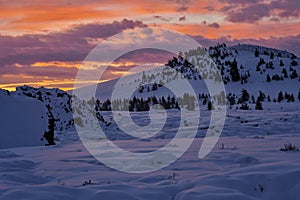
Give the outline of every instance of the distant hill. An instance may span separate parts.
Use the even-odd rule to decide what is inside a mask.
[[[261,102],[277,102],[281,92],[283,95],[283,99],[279,99],[280,102],[293,102],[299,99],[300,83],[300,59],[293,54],[286,51],[264,47],[244,44],[228,47],[224,44],[219,44],[207,50],[210,57],[214,62],[218,68],[222,79],[224,81],[226,96],[229,104],[240,106],[243,103],[252,104],[254,109],[258,97]],[[122,84],[118,85],[118,89],[122,98],[122,91],[124,91],[133,84],[137,84],[136,91],[131,95],[141,99],[146,100],[154,96],[158,98],[171,96],[175,95],[169,90],[162,86],[179,74],[189,81],[197,95],[201,104],[207,104],[215,99],[204,99],[200,97],[210,96],[202,76],[208,76],[212,72],[206,71],[199,73],[192,64],[196,65],[199,59],[192,55],[193,51],[185,53],[189,55],[189,62],[184,61],[183,56],[175,57],[167,62],[165,66],[149,71],[144,76],[142,73],[130,75],[122,78]],[[98,84],[95,95],[100,101],[105,103],[106,100],[111,98],[112,92],[120,79],[113,80]],[[87,98],[93,85],[80,89],[82,94],[86,94]],[[243,94],[247,94],[250,98],[243,99]]]

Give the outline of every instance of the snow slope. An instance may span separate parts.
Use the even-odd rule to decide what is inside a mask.
[[[5,94],[0,94],[0,122],[1,120],[0,127],[1,138],[0,141],[0,149],[28,146],[44,145],[46,143],[40,139],[43,138],[44,131],[47,130],[47,120],[46,109],[40,101],[26,97],[12,96]]]

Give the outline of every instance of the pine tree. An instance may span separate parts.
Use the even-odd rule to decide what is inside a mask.
[[[239,70],[237,66],[237,62],[235,58],[234,60],[231,64],[230,72],[231,78],[233,82],[237,82],[240,81],[240,75]]]
[[[255,57],[258,57],[259,56],[259,52],[257,48],[255,50]]]
[[[290,99],[291,102],[295,102],[295,99],[293,94],[291,94]]]
[[[270,59],[274,59],[274,54],[275,53],[271,52],[270,57]]]
[[[278,96],[277,100],[280,104],[283,99],[284,99],[282,91],[280,91],[278,95]]]
[[[265,94],[261,91],[259,91],[259,96],[258,97],[259,101],[264,101],[265,99]]]
[[[240,99],[241,104],[243,102],[249,101],[249,94],[247,90],[246,89],[242,89],[242,97]]]
[[[257,98],[255,108],[257,110],[263,110],[262,104],[260,100],[258,99],[260,98]]]
[[[254,95],[252,95],[251,99],[252,97],[252,102],[254,105],[255,101],[256,103]]]
[[[288,78],[288,76],[287,72],[285,68],[282,69],[282,73],[284,76],[284,78]]]
[[[96,105],[95,104],[95,109],[96,111],[100,111],[100,100],[98,98],[95,103]]]
[[[152,85],[152,91],[153,91],[157,90],[158,86],[156,82]]]
[[[266,80],[266,82],[271,82],[271,79],[268,73]]]
[[[143,93],[144,87],[145,86],[140,85],[142,86],[139,86],[138,92],[141,93]]]
[[[235,105],[236,104],[235,99],[235,97],[234,96],[230,96],[228,99],[228,100],[230,104],[231,105]]]
[[[247,103],[243,103],[240,108],[242,110],[249,110],[249,105],[248,107]]]
[[[280,66],[284,66],[284,64],[282,60],[280,60]]]
[[[293,59],[291,62],[291,66],[297,66],[298,65],[297,61]]]
[[[297,70],[293,70],[293,71],[290,76],[291,79],[294,79],[298,77],[298,75],[296,71]]]
[[[209,101],[207,106],[207,110],[214,110],[215,109],[212,102],[210,101]]]
[[[54,138],[55,121],[55,120],[51,112],[48,117],[48,131],[45,131],[44,134],[44,138],[47,140],[48,144],[46,145],[55,145]]]
[[[202,105],[206,105],[207,101],[207,98],[204,98],[202,102]]]
[[[260,66],[261,65],[257,65],[256,67],[256,71],[261,71]]]

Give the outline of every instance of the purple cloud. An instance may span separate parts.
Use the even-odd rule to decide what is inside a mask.
[[[233,4],[252,4],[260,2],[257,0],[220,0],[218,1],[222,3]]]
[[[219,10],[226,14],[226,20],[235,23],[243,22],[252,23],[256,22],[266,17],[271,17],[271,20],[277,18],[287,18],[291,17],[296,18],[300,16],[300,5],[298,0],[279,0],[265,1],[251,0],[247,1],[241,0],[218,0],[221,2],[226,4]]]
[[[219,24],[214,22],[215,23],[208,24],[207,26],[212,28],[216,28],[216,29],[220,28],[220,25]]]
[[[276,0],[274,1],[273,1],[269,4],[272,10],[273,9],[277,9],[281,12],[279,12],[279,17],[285,18],[288,17],[299,17],[300,13],[300,4],[298,0]]]
[[[146,25],[139,21],[133,21],[125,19],[120,22],[115,22],[108,24],[92,24],[78,25],[69,30],[63,32],[51,33],[47,35],[25,35],[16,37],[10,36],[0,36],[0,66],[15,64],[15,63],[29,65],[41,61],[45,62],[50,61],[82,61],[95,46],[87,41],[87,38],[97,38],[104,39],[120,32],[126,29],[131,29],[135,27],[145,27]]]
[[[221,27],[220,26],[219,24],[215,22],[211,23],[208,23],[208,22],[204,20],[204,21],[201,22],[202,24],[208,27],[217,29]]]
[[[166,21],[167,22],[171,20],[171,18],[166,18],[162,16],[158,15],[152,16],[156,19],[159,19],[163,21]]]
[[[231,22],[247,22],[252,23],[258,21],[264,17],[266,17],[270,16],[270,8],[265,4],[254,4],[247,7],[232,11],[229,11],[227,16],[226,19],[227,20]]]

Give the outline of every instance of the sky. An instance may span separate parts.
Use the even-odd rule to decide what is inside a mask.
[[[300,57],[300,4],[298,0],[128,0],[124,1],[118,0],[53,0],[49,1],[39,0],[24,1],[20,0],[0,0],[0,88],[11,90],[18,86],[25,85],[51,87],[56,87],[66,90],[72,89],[76,74],[82,62],[93,48],[110,37],[123,31],[147,27],[157,27],[170,29],[188,35],[206,47],[214,45],[218,42],[224,42],[230,45],[245,43],[265,46],[289,51]],[[128,54],[127,59],[118,59],[115,64],[110,66],[110,73],[106,76],[108,80],[124,74],[128,68],[149,62],[165,64],[169,55],[150,50]]]

